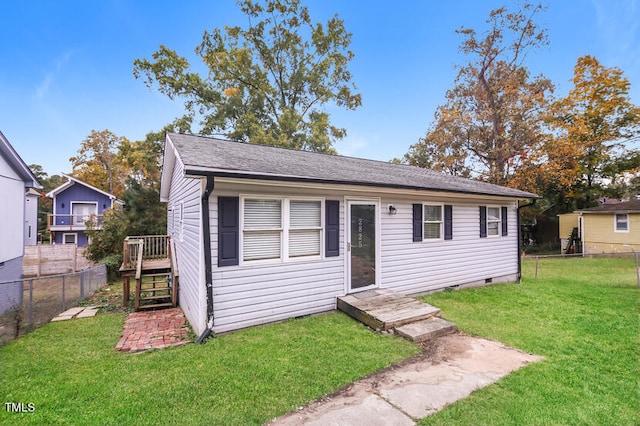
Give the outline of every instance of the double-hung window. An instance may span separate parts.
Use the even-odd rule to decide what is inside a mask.
[[[246,261],[265,259],[272,259],[281,257],[281,247],[283,226],[282,221],[282,200],[262,199],[244,199],[243,258]]]
[[[322,201],[284,198],[279,199],[243,198],[243,223],[242,232],[243,238],[242,255],[244,261],[275,259],[287,260],[294,258],[317,256],[321,255],[322,227]]]
[[[629,227],[628,214],[615,214],[615,232],[627,232],[629,231]]]
[[[443,222],[442,205],[437,205],[425,204],[423,207],[424,211],[423,218],[423,240],[438,240],[442,238],[442,228]]]
[[[320,246],[322,230],[321,221],[321,201],[317,200],[289,200],[289,216],[288,257],[319,256],[321,248]]]
[[[500,235],[501,225],[501,211],[500,207],[487,207],[487,234],[490,236],[496,236]]]

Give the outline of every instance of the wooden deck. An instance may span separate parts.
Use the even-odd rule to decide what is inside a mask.
[[[130,293],[130,278],[135,277],[135,293],[134,310],[138,310],[171,307],[177,306],[178,298],[179,275],[176,255],[171,238],[167,235],[144,235],[142,236],[128,236],[123,243],[123,262],[120,268],[120,272],[123,279],[123,306],[128,306]]]
[[[342,296],[337,298],[337,308],[370,327],[377,330],[389,330],[407,324],[439,316],[441,310],[411,297],[406,296],[387,289],[374,289]]]

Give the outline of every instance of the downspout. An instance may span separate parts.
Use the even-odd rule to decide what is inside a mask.
[[[522,276],[522,248],[523,250],[522,244],[522,240],[520,218],[520,209],[530,207],[536,204],[536,200],[537,199],[533,198],[530,203],[518,206],[517,211],[517,224],[518,246],[518,252],[517,257],[518,261],[517,282],[520,283]]]
[[[201,198],[202,224],[204,251],[204,263],[206,287],[207,317],[207,327],[197,340],[197,344],[202,344],[213,332],[214,319],[213,302],[212,258],[211,253],[210,211],[209,210],[209,198],[214,188],[214,176],[207,174],[205,190]]]

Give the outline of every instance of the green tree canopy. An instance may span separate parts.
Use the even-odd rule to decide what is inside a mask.
[[[212,135],[219,134],[235,140],[321,152],[333,152],[332,144],[345,136],[347,130],[331,125],[329,114],[322,108],[330,103],[353,110],[361,105],[361,95],[357,93],[347,66],[354,55],[349,49],[351,35],[337,15],[323,24],[313,22],[307,7],[302,7],[299,0],[266,0],[262,2],[239,0],[238,5],[249,21],[247,27],[231,26],[205,31],[201,43],[194,51],[208,68],[208,74],[203,76],[192,70],[188,60],[163,45],[152,55],[152,59],[135,59],[134,74],[137,78],[143,78],[149,89],[157,85],[158,90],[172,99],[181,98],[185,101],[185,115],[174,122],[174,127],[179,131]],[[194,129],[197,120],[200,128]]]

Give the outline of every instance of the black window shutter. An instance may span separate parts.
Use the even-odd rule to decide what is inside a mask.
[[[332,257],[339,256],[340,252],[339,247],[339,224],[340,220],[339,215],[339,201],[335,200],[327,200],[325,203],[325,257]]]
[[[423,240],[423,204],[413,204],[413,241],[415,242]]]
[[[507,217],[508,215],[508,211],[507,207],[501,207],[501,218],[502,232],[502,236],[507,236],[508,234],[508,221]]]
[[[487,237],[487,207],[485,206],[481,206],[479,207],[480,219],[480,237],[482,238]]]
[[[239,197],[218,197],[218,267],[239,265]]]
[[[452,205],[444,205],[444,240],[453,240],[452,230],[453,226],[452,211]]]

